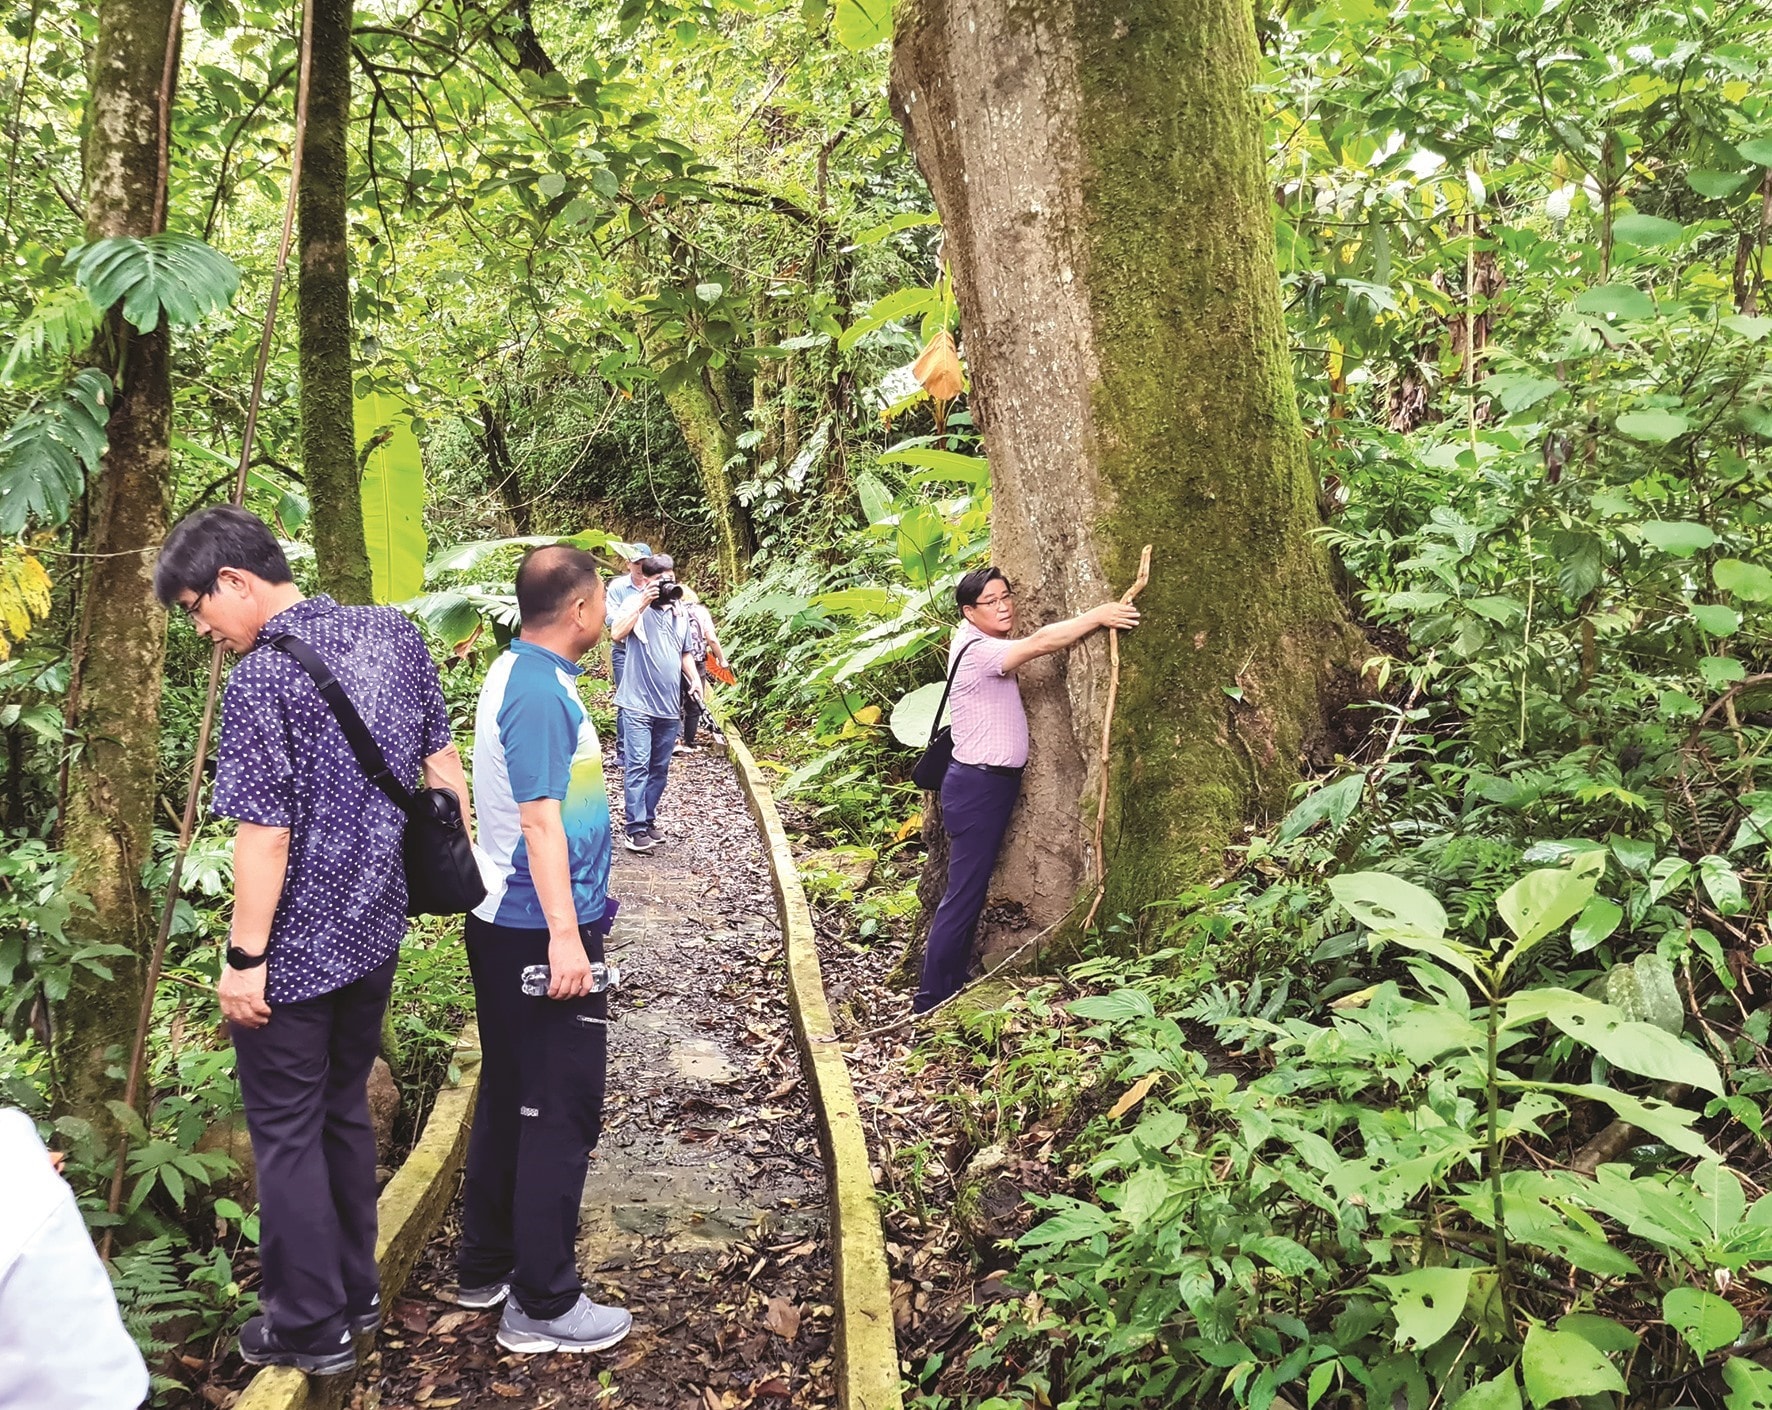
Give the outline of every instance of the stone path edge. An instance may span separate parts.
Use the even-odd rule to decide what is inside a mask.
[[[790,1014],[812,1100],[827,1173],[830,1235],[833,1262],[837,1383],[840,1410],[900,1410],[903,1403],[883,1230],[857,1101],[826,999],[810,910],[800,883],[791,848],[770,791],[755,760],[732,724],[724,725],[734,770],[765,844],[784,942]]]
[[[391,1308],[454,1195],[454,1177],[463,1163],[480,1080],[480,1051],[476,1024],[471,1019],[458,1034],[453,1057],[460,1081],[440,1088],[419,1140],[378,1198],[377,1256],[384,1308]],[[355,1374],[313,1379],[289,1367],[268,1367],[255,1374],[233,1410],[332,1410],[348,1401]]]

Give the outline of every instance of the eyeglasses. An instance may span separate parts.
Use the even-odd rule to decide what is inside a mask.
[[[974,605],[979,608],[994,609],[1002,607],[1013,601],[1014,595],[1013,591],[1005,590],[1000,596],[988,598],[980,598]]]
[[[213,587],[198,592],[190,602],[180,602],[176,604],[188,620],[194,620],[204,599],[214,591]]]

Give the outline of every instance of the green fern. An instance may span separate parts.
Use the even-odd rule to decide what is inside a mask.
[[[35,403],[17,418],[0,439],[0,536],[18,535],[30,520],[50,528],[67,520],[74,499],[82,492],[87,476],[95,473],[107,447],[106,433],[112,384],[104,374],[90,368],[79,371],[52,399]]]
[[[161,1326],[172,1318],[190,1312],[199,1301],[188,1287],[171,1239],[164,1236],[136,1245],[118,1254],[112,1263],[111,1276],[124,1326],[143,1354],[150,1361],[172,1349],[172,1343],[157,1335]]]
[[[48,361],[52,355],[58,360],[77,356],[87,348],[104,315],[85,289],[77,285],[67,285],[51,291],[40,299],[20,330],[4,366],[0,368],[0,384],[11,385],[20,372]]]
[[[167,232],[145,238],[113,237],[74,247],[66,256],[66,265],[97,307],[107,311],[121,300],[123,317],[142,333],[154,331],[163,315],[170,325],[189,326],[230,303],[238,287],[241,274],[232,261],[198,238]]]

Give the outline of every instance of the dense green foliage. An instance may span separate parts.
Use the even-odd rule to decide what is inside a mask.
[[[1499,1410],[1522,1402],[1765,1405],[1772,1212],[1763,1201],[1770,656],[1772,117],[1762,16],[1752,7],[1641,3],[1448,7],[1409,0],[1265,12],[1261,24],[1282,279],[1329,541],[1370,642],[1374,691],[1338,769],[1253,830],[1210,885],[1108,921],[1104,957],[1011,1003],[929,1040],[1024,1088],[1075,1139],[1055,1157],[1072,1176],[1015,1250],[1022,1296],[993,1305],[964,1355],[917,1369],[925,1406],[1344,1405]],[[717,611],[741,684],[724,702],[767,748],[795,817],[824,844],[869,857],[914,856],[921,801],[904,774],[929,718],[957,574],[989,559],[989,477],[966,411],[928,400],[909,365],[938,332],[959,330],[926,197],[884,106],[883,10],[854,3],[683,8],[633,1],[526,13],[457,4],[358,14],[350,203],[356,369],[380,595],[403,603],[434,638],[460,734],[483,668],[515,626],[510,574],[523,541],[652,542],[724,595]],[[273,251],[291,116],[294,12],[216,3],[195,12],[173,122],[169,235],[82,246],[74,191],[91,12],[38,5],[9,26],[0,303],[12,346],[0,372],[0,729],[6,745],[0,897],[1,1082],[64,1146],[84,1209],[122,1240],[114,1271],[132,1329],[158,1353],[172,1324],[192,1347],[247,1315],[254,1219],[214,1138],[240,1105],[210,995],[230,878],[227,829],[205,824],[186,864],[138,1114],[120,1214],[103,1210],[110,1163],[88,1114],[62,1108],[43,1045],[75,971],[103,976],[116,953],[68,940],[70,859],[59,850],[67,661],[81,618],[70,588],[112,388],[85,360],[95,340],[171,325],[178,426],[168,493],[178,513],[227,492]],[[459,945],[431,925],[408,947],[387,1051],[420,1113],[465,1002]],[[290,539],[313,589],[288,326],[277,340],[247,501]],[[168,633],[159,826],[175,813],[194,749],[208,649],[178,622]],[[848,938],[903,941],[914,928],[905,870],[885,867],[870,886],[814,868],[809,884]],[[732,532],[754,544],[743,584],[720,580]],[[685,419],[704,413],[722,449],[711,469]],[[164,830],[149,884],[165,888],[173,834]],[[1002,1087],[950,1098],[1006,1110]]]

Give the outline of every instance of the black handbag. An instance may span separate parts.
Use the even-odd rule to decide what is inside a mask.
[[[309,674],[338,722],[355,757],[366,774],[406,815],[402,847],[409,915],[451,915],[468,913],[485,899],[487,891],[464,824],[460,801],[452,790],[437,788],[408,789],[389,769],[384,754],[325,661],[308,643],[286,633],[270,638],[270,644],[290,656]]]
[[[921,788],[928,791],[939,791],[952,759],[953,743],[951,727],[941,723],[957,673],[967,651],[976,643],[976,638],[961,648],[948,675],[946,685],[935,715],[928,744],[912,770],[912,779]]]

